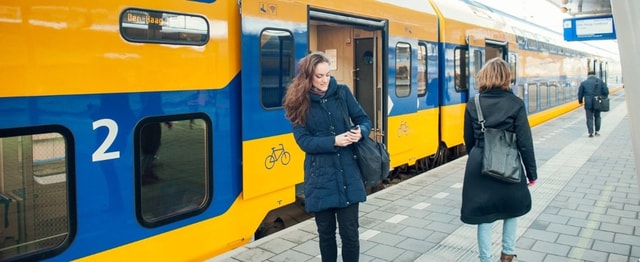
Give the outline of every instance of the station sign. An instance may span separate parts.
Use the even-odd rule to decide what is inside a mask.
[[[603,15],[599,16],[580,17],[566,18],[563,21],[564,41],[576,41],[599,40],[609,40],[616,39],[616,34],[613,17],[612,15]]]

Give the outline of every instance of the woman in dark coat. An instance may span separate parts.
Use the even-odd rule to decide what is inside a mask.
[[[464,138],[468,156],[465,172],[462,194],[461,221],[467,224],[478,225],[477,237],[480,261],[492,261],[491,252],[492,224],[497,220],[503,220],[502,245],[501,261],[511,261],[515,255],[515,241],[517,225],[517,218],[529,212],[531,208],[531,197],[528,187],[533,185],[537,178],[536,164],[531,131],[523,101],[512,93],[510,86],[510,74],[508,64],[500,58],[495,58],[488,61],[478,73],[477,78],[481,107],[485,121],[485,127],[506,130],[516,133],[517,145],[524,167],[525,172],[520,183],[508,184],[481,174],[484,141],[477,115],[474,99],[469,99],[466,108],[464,120]]]
[[[319,244],[322,261],[337,261],[336,223],[338,225],[342,243],[342,261],[359,261],[358,204],[366,200],[365,187],[351,145],[359,141],[364,136],[368,136],[371,129],[371,122],[346,85],[338,85],[336,80],[329,75],[330,68],[328,58],[321,53],[311,53],[301,60],[298,65],[298,74],[288,88],[284,103],[287,118],[291,121],[296,142],[306,154],[304,164],[304,190],[306,211],[314,214],[319,236]]]

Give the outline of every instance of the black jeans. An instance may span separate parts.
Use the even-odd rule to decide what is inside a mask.
[[[585,109],[586,115],[586,122],[589,134],[593,134],[594,132],[594,118],[595,120],[595,132],[599,132],[601,125],[601,120],[600,111],[598,111],[591,109]]]
[[[323,262],[337,262],[336,224],[336,220],[339,227],[339,232],[342,243],[342,261],[347,262],[356,262],[359,258],[359,231],[358,233],[359,224],[358,209],[359,205],[356,203],[343,208],[335,208],[315,213],[315,221],[318,229],[321,258]]]

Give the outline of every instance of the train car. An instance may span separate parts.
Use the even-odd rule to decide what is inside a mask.
[[[521,19],[471,0],[457,1],[444,1],[430,0],[431,5],[436,9],[439,15],[440,33],[440,95],[440,148],[435,156],[439,156],[437,163],[441,163],[447,160],[447,155],[459,156],[462,137],[464,109],[468,99],[478,93],[475,83],[475,76],[486,60],[496,57],[501,57],[510,64],[512,71],[512,90],[525,102],[531,125],[535,125],[572,110],[578,106],[576,97],[578,84],[586,78],[589,68],[597,68],[598,74],[614,86],[619,89],[621,85],[619,60],[617,53],[604,51],[583,43],[569,43],[562,40],[562,35],[555,31],[541,27]]]
[[[53,261],[91,260],[114,261],[136,258],[148,260],[195,260],[222,252],[249,240],[261,214],[277,207],[278,203],[269,199],[293,199],[287,192],[273,191],[254,201],[242,201],[242,152],[240,62],[240,22],[237,1],[137,1],[79,2],[29,0],[2,4],[0,19],[1,52],[0,74],[4,80],[0,93],[0,198],[3,204],[0,234],[0,260]]]
[[[600,75],[615,79],[609,71],[617,62],[595,49],[569,48],[561,40],[553,44],[563,52],[530,44],[549,33],[471,1],[388,1],[252,0],[136,1],[81,2],[30,0],[4,4],[0,13],[0,75],[4,82],[0,92],[0,204],[0,261],[114,261],[136,259],[166,261],[201,261],[249,243],[266,218],[305,194],[298,187],[303,181],[302,166],[304,154],[295,143],[289,122],[284,118],[282,102],[288,82],[295,76],[296,62],[310,51],[323,51],[332,61],[333,74],[338,81],[348,85],[374,123],[373,137],[387,144],[395,173],[413,168],[423,172],[462,154],[462,122],[465,102],[478,91],[474,86],[474,74],[486,60],[499,55],[511,62],[514,73],[514,90],[527,104],[533,125],[576,107],[575,86],[586,74],[586,65],[601,68]]]

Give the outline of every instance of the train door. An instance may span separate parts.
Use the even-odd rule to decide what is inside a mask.
[[[386,119],[383,108],[383,99],[382,88],[378,76],[380,69],[380,56],[378,55],[379,49],[378,49],[380,37],[374,32],[372,37],[354,39],[355,46],[354,49],[354,67],[353,74],[355,93],[356,98],[372,121],[374,138],[380,141],[384,141],[384,119]]]
[[[372,121],[373,125],[371,136],[379,141],[385,141],[385,128],[386,110],[384,110],[386,93],[383,92],[383,84],[384,70],[382,70],[384,62],[382,58],[386,52],[383,44],[386,27],[386,21],[350,16],[333,12],[329,12],[318,9],[311,9],[309,13],[309,51],[323,51],[331,60],[332,74],[339,83],[345,84],[351,88],[354,95]]]
[[[355,67],[353,76],[355,85],[355,96],[367,114],[371,118],[374,128],[377,121],[375,109],[378,105],[376,98],[380,95],[376,92],[371,92],[371,87],[375,87],[374,52],[375,54],[374,45],[374,38],[363,38],[355,40],[355,55],[354,57]]]
[[[307,28],[308,10],[306,5],[284,1],[275,1],[267,2],[256,0],[243,0],[241,4],[241,46],[241,95],[237,99],[242,105],[242,112],[236,113],[241,115],[242,123],[242,149],[243,199],[249,199],[265,194],[280,194],[287,197],[273,197],[278,200],[268,204],[275,205],[269,209],[292,202],[295,198],[295,185],[303,182],[302,164],[304,156],[291,134],[291,125],[285,117],[282,102],[288,85],[295,75],[296,62],[307,54],[309,34]]]

